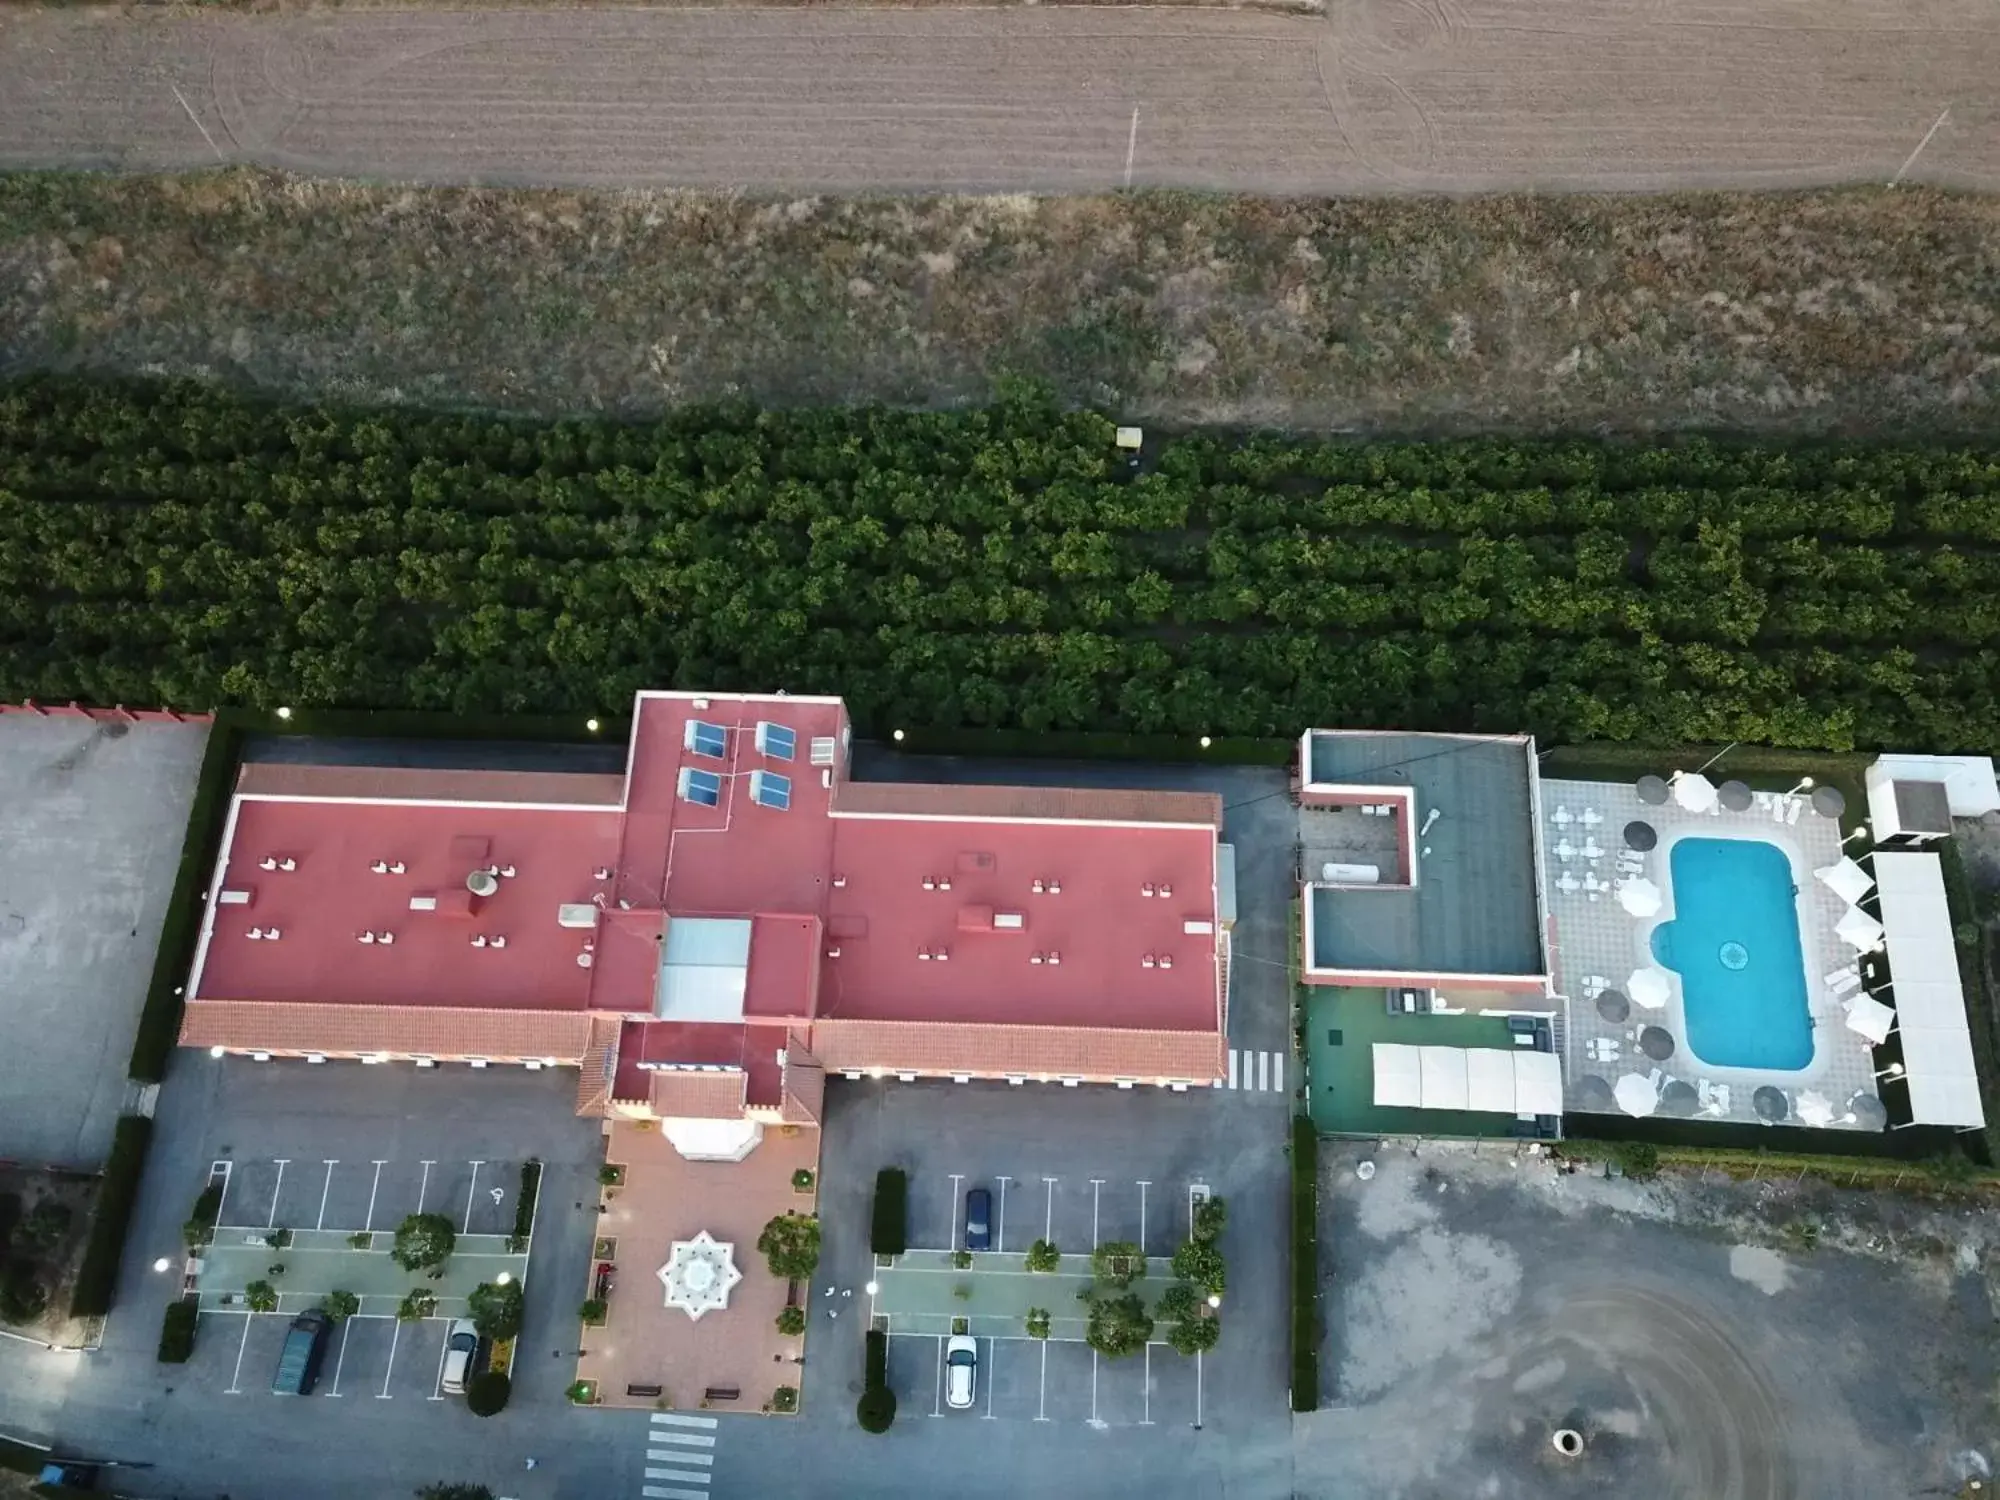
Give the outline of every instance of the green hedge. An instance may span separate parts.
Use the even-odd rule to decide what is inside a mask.
[[[864,1343],[864,1380],[862,1393],[857,1404],[857,1421],[864,1430],[877,1434],[887,1431],[893,1422],[897,1407],[895,1395],[889,1387],[887,1377],[888,1336],[885,1332],[871,1329],[866,1333]]]
[[[888,1167],[880,1170],[876,1179],[871,1222],[871,1252],[876,1255],[901,1255],[907,1250],[907,1175],[902,1168]]]
[[[1318,1347],[1320,1335],[1319,1302],[1320,1293],[1317,1245],[1317,1134],[1308,1115],[1296,1115],[1292,1123],[1292,1364],[1291,1399],[1293,1411],[1314,1411],[1319,1405]]]
[[[1163,439],[1136,471],[1113,448],[1110,421],[1016,392],[993,409],[946,412],[691,408],[647,424],[260,406],[212,389],[37,377],[0,385],[0,696],[83,701],[579,714],[621,710],[646,685],[842,692],[863,732],[971,729],[1265,740],[1308,726],[1534,730],[1542,739],[1978,748],[2000,741],[2000,680],[1989,658],[2000,624],[2000,467],[1991,451],[1827,445],[1764,449],[1689,438],[1650,446],[1597,441],[1343,442],[1201,436]]]
[[[879,1330],[869,1330],[865,1336],[864,1365],[864,1389],[873,1389],[887,1387],[887,1373],[888,1334]]]
[[[119,1118],[95,1202],[88,1238],[71,1297],[72,1317],[100,1317],[111,1309],[130,1219],[141,1180],[153,1122],[137,1115]]]
[[[198,1323],[198,1304],[190,1298],[171,1302],[165,1309],[157,1354],[158,1363],[185,1364],[191,1356],[194,1348]]]
[[[542,1172],[542,1163],[537,1159],[530,1159],[521,1165],[512,1240],[517,1253],[526,1252],[531,1235]]]

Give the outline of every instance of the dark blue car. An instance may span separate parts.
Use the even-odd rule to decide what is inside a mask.
[[[968,1191],[966,1199],[965,1247],[969,1251],[985,1251],[991,1249],[991,1194],[981,1186]]]

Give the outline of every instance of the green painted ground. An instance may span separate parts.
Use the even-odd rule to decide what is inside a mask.
[[[344,1232],[295,1230],[291,1245],[279,1251],[265,1244],[262,1230],[223,1227],[203,1255],[196,1285],[202,1309],[242,1308],[241,1293],[252,1280],[269,1279],[279,1294],[279,1310],[296,1312],[318,1304],[329,1291],[346,1290],[360,1296],[362,1314],[392,1315],[408,1291],[421,1287],[436,1294],[440,1315],[460,1310],[472,1289],[505,1273],[525,1283],[528,1255],[509,1253],[505,1235],[462,1235],[439,1280],[398,1267],[388,1253],[393,1237],[385,1232],[373,1235],[371,1249],[354,1248]],[[283,1266],[281,1274],[270,1273],[273,1266]]]
[[[892,1334],[949,1335],[954,1317],[969,1319],[968,1332],[978,1337],[1025,1337],[1027,1314],[1032,1307],[1050,1312],[1052,1340],[1081,1342],[1085,1336],[1087,1310],[1077,1294],[1092,1284],[1087,1255],[1065,1256],[1062,1268],[1052,1273],[1027,1272],[1023,1254],[976,1251],[970,1269],[955,1268],[950,1251],[917,1250],[900,1257],[897,1266],[877,1271],[873,1312],[888,1316]],[[1131,1285],[1150,1305],[1171,1285],[1164,1259],[1155,1256],[1149,1263],[1149,1275]]]
[[[1506,1048],[1513,1045],[1504,1018],[1484,1016],[1391,1016],[1386,1011],[1383,990],[1309,987],[1306,993],[1307,1047],[1310,1084],[1309,1112],[1321,1133],[1361,1135],[1419,1134],[1432,1136],[1483,1137],[1507,1135],[1514,1117],[1482,1112],[1379,1108],[1373,1104],[1373,1042]]]

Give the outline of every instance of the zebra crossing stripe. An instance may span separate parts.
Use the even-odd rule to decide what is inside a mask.
[[[701,1470],[687,1470],[659,1467],[647,1467],[644,1472],[644,1477],[649,1480],[660,1480],[706,1486],[710,1482],[712,1477],[709,1471]]]
[[[672,1413],[657,1413],[652,1415],[651,1421],[654,1426],[679,1426],[712,1430],[718,1426],[718,1418]]]
[[[714,1454],[705,1452],[696,1452],[678,1448],[649,1448],[647,1454],[648,1460],[683,1465],[712,1465],[714,1461]]]

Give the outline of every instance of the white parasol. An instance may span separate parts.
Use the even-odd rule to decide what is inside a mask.
[[[1885,931],[1881,923],[1857,906],[1850,906],[1836,925],[1835,934],[1845,943],[1863,953],[1870,952],[1881,946]]]
[[[1796,1099],[1794,1111],[1801,1123],[1813,1127],[1824,1127],[1831,1124],[1834,1117],[1834,1111],[1831,1101],[1816,1091],[1807,1090],[1801,1092]]]
[[[1878,1047],[1885,1042],[1895,1022],[1895,1013],[1892,1008],[1862,992],[1855,996],[1847,1005],[1846,1026]]]
[[[1651,880],[1641,877],[1624,882],[1619,891],[1619,900],[1624,909],[1634,916],[1643,918],[1655,915],[1662,906],[1662,892]]]
[[[1676,802],[1686,810],[1697,813],[1707,813],[1716,806],[1718,798],[1717,788],[1706,776],[1699,772],[1681,774],[1675,778],[1673,793]]]
[[[1639,1117],[1650,1115],[1655,1111],[1658,1101],[1658,1089],[1651,1079],[1638,1073],[1626,1073],[1620,1077],[1614,1089],[1614,1097],[1619,1107],[1629,1114]]]
[[[1646,1009],[1659,1009],[1665,1006],[1671,993],[1668,977],[1664,969],[1651,966],[1633,971],[1626,984],[1626,993],[1635,1004]]]
[[[1863,868],[1851,858],[1843,857],[1837,864],[1815,869],[1814,876],[1848,904],[1855,904],[1873,889],[1874,882]]]

